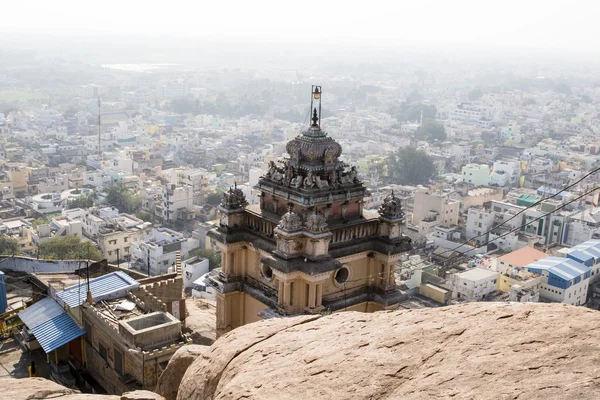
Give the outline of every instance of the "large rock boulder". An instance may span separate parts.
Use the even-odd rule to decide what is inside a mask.
[[[29,378],[19,379],[5,378],[0,381],[3,388],[2,394],[0,398],[14,400],[41,400],[45,399],[74,400],[164,400],[164,397],[150,391],[140,390],[125,393],[121,396],[115,395],[83,394],[75,390],[67,388],[50,380],[43,378]]]
[[[204,354],[197,358],[187,370],[181,383],[177,400],[242,398],[247,399],[374,399],[379,398],[402,399],[448,398],[491,399],[597,399],[600,388],[600,338],[596,330],[600,323],[600,313],[589,309],[556,304],[469,303],[450,307],[417,310],[391,311],[368,314],[352,312],[337,313],[326,317],[307,316],[263,321],[236,329],[223,336]]]
[[[177,350],[170,360],[166,368],[159,378],[157,386],[156,392],[161,395],[167,400],[176,400],[178,389],[182,379],[187,369],[195,359],[206,353],[209,347],[200,345],[186,345]]]

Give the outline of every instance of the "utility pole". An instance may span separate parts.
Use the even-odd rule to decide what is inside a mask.
[[[119,268],[120,264],[120,260],[119,251],[121,249],[117,248],[116,250],[117,256],[117,265]]]
[[[148,249],[147,256],[147,261],[148,267],[147,265],[148,272],[148,276],[150,276],[150,249]]]

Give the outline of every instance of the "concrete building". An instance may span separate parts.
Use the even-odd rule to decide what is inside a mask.
[[[182,262],[183,280],[184,288],[191,288],[194,286],[194,282],[201,277],[209,272],[209,260],[205,258],[195,256]]]
[[[483,300],[494,291],[496,290],[499,273],[497,272],[479,268],[473,268],[464,272],[458,273],[452,276],[453,290],[453,298],[469,301],[478,301]]]
[[[397,307],[403,296],[397,289],[394,276],[394,268],[401,255],[411,248],[410,239],[402,234],[404,214],[397,196],[387,196],[377,215],[363,213],[363,202],[366,192],[355,168],[347,169],[339,158],[342,150],[341,145],[323,132],[319,123],[320,117],[315,109],[310,127],[288,143],[286,149],[289,156],[282,169],[271,161],[265,175],[259,179],[256,189],[260,191],[260,205],[249,207],[242,190],[232,187],[225,195],[219,208],[220,218],[219,226],[207,234],[217,242],[222,254],[222,268],[211,280],[217,290],[217,335],[222,334],[241,325],[276,316],[319,313],[323,310],[337,311],[354,310],[370,312]]]
[[[600,240],[590,240],[576,246],[566,251],[566,258],[572,259],[583,264],[591,270],[589,283],[594,284],[600,280]]]
[[[96,242],[101,253],[109,262],[114,263],[125,262],[130,261],[132,252],[131,248],[132,244],[148,238],[151,232],[152,224],[129,214],[121,213],[115,208],[107,207],[100,209],[93,209],[86,214],[83,218],[84,231],[86,236]]]
[[[482,207],[473,207],[468,209],[466,228],[466,236],[467,240],[473,239],[478,244],[486,243],[490,235],[486,233],[495,226],[496,213]]]
[[[574,305],[581,305],[585,304],[587,300],[589,279],[591,276],[591,269],[579,262],[571,258],[553,257],[547,257],[522,267],[529,272],[533,272],[541,276],[540,295],[541,300]]]
[[[484,164],[468,164],[462,167],[462,180],[467,183],[471,186],[484,186],[488,185],[490,176],[490,171],[488,166]]]
[[[521,174],[520,163],[517,161],[495,161],[493,167],[491,174],[490,172],[489,181],[489,185],[492,186],[503,187],[514,186],[518,186],[519,182],[519,178]]]
[[[192,238],[185,238],[183,234],[167,228],[162,227],[160,228],[154,228],[149,238],[132,244],[131,249],[131,267],[139,270],[145,273],[149,271],[149,275],[160,275],[173,271],[178,255],[183,258],[191,251],[198,247],[198,241]]]
[[[434,227],[440,225],[456,225],[458,222],[460,203],[456,200],[451,199],[445,194],[431,194],[425,189],[416,190],[413,211],[412,224],[418,227],[419,233],[425,235],[433,231]]]
[[[155,204],[155,216],[161,221],[165,222],[186,221],[190,221],[195,218],[194,205],[194,193],[192,185],[178,186],[174,184],[163,186],[162,201]]]

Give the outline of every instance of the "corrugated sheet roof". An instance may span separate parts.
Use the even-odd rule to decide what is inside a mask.
[[[33,334],[38,341],[45,352],[49,353],[78,337],[86,333],[78,326],[53,298],[45,298],[22,311],[18,314],[23,322]]]
[[[567,253],[567,257],[574,258],[584,263],[591,259],[596,260],[600,258],[600,240],[589,240],[571,248]]]
[[[85,334],[84,330],[80,329],[76,323],[71,318],[68,314],[64,313],[53,318],[31,330],[34,335],[45,352],[49,353],[77,338]]]
[[[582,275],[591,270],[590,269],[577,261],[571,259],[559,257],[547,257],[547,258],[539,260],[533,263],[527,265],[523,268],[529,269],[529,268],[546,270],[566,280],[570,280]]]
[[[63,309],[53,298],[47,297],[22,311],[18,315],[25,325],[32,329],[65,312]]]
[[[121,291],[133,289],[139,287],[140,283],[123,272],[117,271],[90,280],[89,284],[92,297],[97,301],[109,298],[111,294]],[[57,293],[57,296],[68,305],[71,307],[78,307],[86,300],[87,294],[87,282],[73,286]]]

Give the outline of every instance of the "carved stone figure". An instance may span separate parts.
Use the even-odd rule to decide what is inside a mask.
[[[277,168],[274,162],[272,161],[270,161],[268,170],[266,174],[267,177],[272,178],[275,173],[277,172]]]
[[[303,184],[305,188],[311,188],[315,186],[315,183],[313,178],[312,171],[309,171],[307,175],[304,179],[304,180]]]
[[[327,229],[327,223],[325,218],[315,212],[311,213],[306,220],[305,226],[308,231],[315,233],[322,232]]]
[[[285,165],[285,171],[284,182],[286,185],[290,185],[294,176],[294,174],[293,167],[289,166],[289,165],[287,162]]]
[[[356,183],[358,180],[356,167],[354,166],[352,166],[350,171],[348,175],[348,183]]]
[[[329,185],[327,181],[325,180],[320,180],[322,179],[318,176],[316,176],[315,175],[314,180],[318,188],[322,189],[325,188],[329,188]]]
[[[329,185],[332,187],[337,188],[339,187],[339,183],[338,176],[336,171],[332,171],[329,175]]]
[[[303,179],[301,175],[298,175],[291,180],[291,185],[297,189],[299,189],[302,185]]]
[[[303,228],[302,218],[297,214],[293,213],[291,207],[290,207],[287,213],[283,215],[278,225],[278,228],[287,232],[297,231]]]

